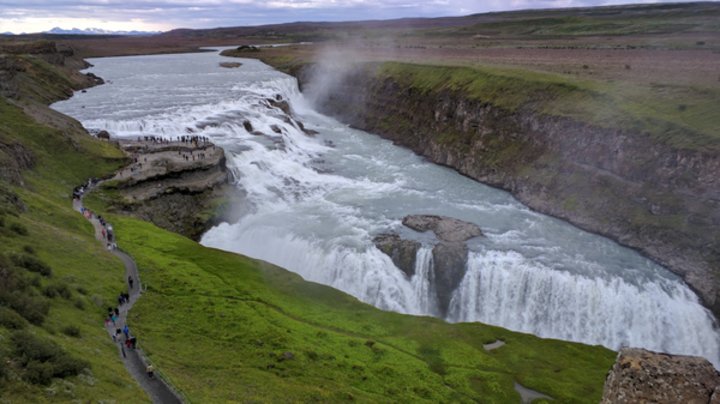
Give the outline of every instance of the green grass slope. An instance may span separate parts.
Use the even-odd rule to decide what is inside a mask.
[[[263,262],[205,247],[178,235],[161,230],[148,223],[119,216],[112,216],[120,245],[137,260],[147,291],[133,310],[129,322],[139,336],[143,347],[162,372],[194,402],[256,401],[260,402],[311,401],[331,402],[356,400],[362,402],[518,402],[520,397],[513,389],[514,381],[550,395],[560,402],[597,402],[600,398],[605,375],[614,360],[614,353],[604,348],[535,337],[481,324],[449,324],[437,319],[384,312],[331,288],[305,281],[295,274]],[[507,345],[487,353],[482,345],[498,339],[505,341]]]
[[[72,188],[92,176],[102,175],[116,169],[124,160],[121,153],[107,144],[92,139],[72,120],[60,117],[30,97],[12,103],[0,97],[0,160],[3,164],[3,173],[10,172],[21,154],[28,159],[21,163],[20,182],[0,176],[0,402],[148,402],[147,396],[126,372],[115,347],[103,327],[103,314],[124,286],[122,264],[95,242],[90,224],[70,208]],[[21,56],[37,70],[28,69],[18,78],[23,92],[32,92],[39,101],[46,102],[69,90],[60,86],[45,87],[35,74],[41,72],[43,77],[50,78],[60,73],[58,69],[32,56]],[[28,112],[33,110],[42,120],[53,116],[53,126],[41,123]]]

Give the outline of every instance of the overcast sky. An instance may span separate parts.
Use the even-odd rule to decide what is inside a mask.
[[[267,24],[300,21],[337,21],[398,18],[403,17],[430,17],[463,15],[482,12],[534,8],[550,8],[618,4],[634,2],[654,3],[663,1],[641,0],[636,1],[608,0],[0,0],[0,33],[41,32],[55,27],[68,28],[101,28],[111,30],[127,30],[164,31],[176,28],[204,28]]]

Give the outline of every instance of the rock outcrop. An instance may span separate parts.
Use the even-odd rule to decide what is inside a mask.
[[[232,212],[227,209],[235,201],[241,200],[243,196],[238,189],[230,184],[230,174],[226,168],[224,150],[209,143],[187,143],[179,142],[163,143],[124,141],[120,144],[133,160],[132,164],[126,167],[104,183],[104,187],[118,190],[122,198],[110,202],[114,208],[152,222],[158,226],[196,239],[210,227],[221,221],[234,221],[241,212]]]
[[[413,230],[421,232],[432,231],[439,241],[432,249],[433,264],[431,277],[434,282],[433,289],[436,294],[439,313],[444,317],[447,312],[452,295],[464,277],[467,269],[467,262],[468,248],[465,242],[470,239],[482,235],[482,231],[477,225],[449,217],[432,215],[409,215],[402,219],[402,224]],[[412,240],[406,240],[395,234],[381,234],[373,240],[376,246],[391,258],[394,264],[405,273],[408,277],[412,277],[415,273],[417,253],[421,246],[420,242]]]
[[[642,349],[626,348],[621,350],[615,364],[607,376],[602,399],[602,404],[639,403],[691,403],[695,404],[720,403],[720,374],[714,369],[713,365],[704,358],[688,356],[679,356],[652,352]]]
[[[362,68],[339,75],[334,88],[317,95],[317,108],[352,126],[378,134],[412,150],[436,163],[451,167],[473,179],[507,190],[533,209],[567,220],[580,227],[611,238],[626,246],[635,248],[683,277],[717,316],[720,312],[720,178],[720,153],[674,147],[646,133],[596,126],[564,117],[539,114],[522,107],[512,110],[497,106],[477,95],[471,97],[460,88],[447,87],[432,89],[417,88],[397,76],[379,74],[371,68]],[[292,70],[303,88],[311,89],[312,66]]]
[[[482,235],[481,229],[475,224],[448,217],[431,215],[410,215],[403,218],[402,224],[418,232],[433,231],[438,239],[447,242],[463,242],[475,237]]]
[[[416,260],[417,252],[421,245],[419,241],[401,239],[399,235],[393,234],[382,234],[375,237],[373,241],[377,248],[390,257],[395,265],[409,277],[412,277],[415,273]]]

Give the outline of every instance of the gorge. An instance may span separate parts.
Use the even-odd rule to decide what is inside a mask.
[[[479,321],[542,336],[602,345],[615,349],[628,344],[666,352],[702,355],[717,365],[720,360],[720,342],[712,314],[700,304],[696,295],[674,274],[629,249],[548,216],[533,212],[503,191],[485,186],[448,169],[431,163],[376,136],[357,130],[315,111],[299,91],[295,80],[253,60],[243,60],[243,65],[233,70],[219,67],[217,54],[197,54],[97,59],[92,71],[109,83],[55,105],[56,109],[81,121],[88,129],[105,130],[117,137],[156,136],[170,138],[190,133],[207,137],[226,150],[227,165],[233,171],[236,184],[246,195],[239,222],[219,224],[204,235],[201,243],[259,258],[295,271],[308,280],[328,284],[383,309],[412,314],[440,316],[450,321]],[[414,214],[443,215],[476,224],[486,236],[467,240],[467,268],[441,307],[434,293],[432,247],[439,242],[434,233],[420,233],[402,225],[402,218]],[[412,277],[397,268],[390,257],[375,247],[373,238],[388,232],[419,243]],[[288,100],[291,112],[278,105],[277,100]]]

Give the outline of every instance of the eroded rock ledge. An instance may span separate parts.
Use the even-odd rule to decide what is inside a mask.
[[[482,235],[481,229],[475,224],[444,216],[428,215],[410,215],[403,218],[402,224],[409,228],[420,232],[433,231],[439,242],[432,248],[432,256],[433,262],[431,276],[433,287],[436,294],[440,315],[444,317],[447,313],[452,294],[464,277],[467,269],[467,262],[468,248],[465,242],[470,239]],[[373,241],[377,247],[392,259],[393,263],[409,277],[415,276],[417,253],[421,246],[420,242],[413,240],[406,240],[395,234],[380,234]]]
[[[701,357],[670,355],[634,348],[626,348],[621,350],[615,364],[607,376],[601,404],[632,403],[720,403],[720,375],[709,361]]]
[[[232,202],[244,198],[240,191],[230,184],[231,176],[227,169],[225,157],[223,149],[209,142],[162,142],[121,140],[120,145],[128,154],[132,163],[120,171],[115,176],[104,183],[104,188],[117,189],[119,196],[110,203],[114,208],[151,222],[161,227],[196,239],[211,226],[220,221],[233,220],[233,213],[228,209]]]

